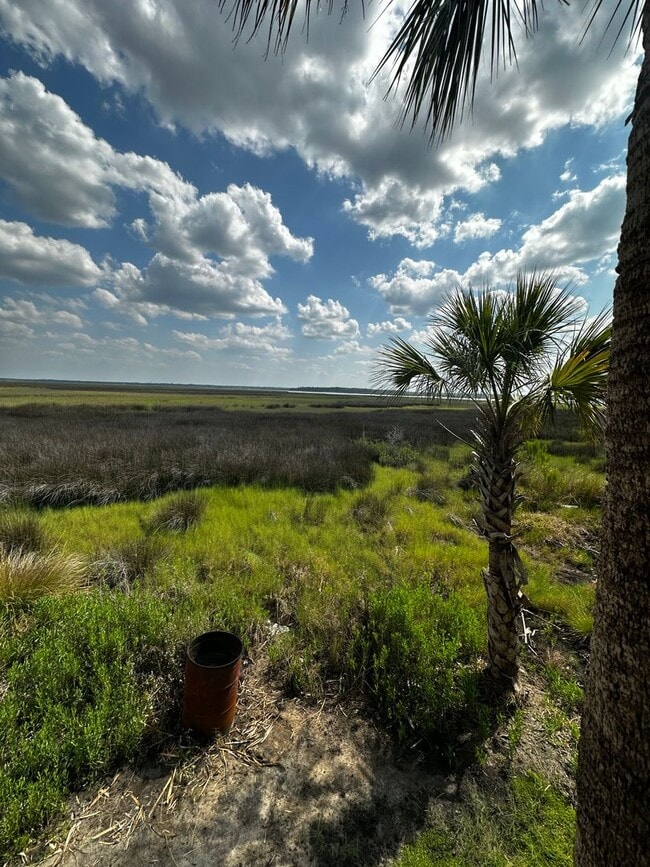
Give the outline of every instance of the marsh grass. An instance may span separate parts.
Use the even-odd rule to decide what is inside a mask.
[[[22,605],[30,603],[43,596],[56,595],[77,591],[86,585],[88,577],[88,568],[86,562],[78,556],[53,551],[42,553],[16,548],[7,553],[0,553],[0,603],[12,605]]]
[[[151,533],[164,531],[183,532],[198,524],[204,516],[207,505],[206,497],[197,491],[188,491],[174,494],[153,511],[148,518],[143,520],[143,528],[147,533]]]
[[[156,565],[166,554],[166,547],[161,539],[146,536],[100,552],[93,560],[89,567],[93,579],[100,584],[112,589],[118,589],[128,593],[134,584],[153,572]]]
[[[389,449],[408,450],[409,462],[424,447],[450,444],[454,437],[436,423],[436,411],[451,427],[465,430],[472,422],[472,412],[461,408],[433,411],[433,415],[416,410],[391,410],[315,413],[287,411],[233,413],[200,405],[136,410],[129,406],[33,405],[5,408],[0,414],[0,502],[17,501],[38,508],[154,499],[172,491],[219,485],[257,484],[269,488],[292,486],[308,492],[330,492],[341,486],[351,489],[365,486],[373,477],[373,453],[369,443],[382,442]],[[385,439],[397,423],[405,432],[404,441],[393,446]]]
[[[37,515],[30,511],[12,509],[0,512],[0,548],[4,553],[9,554],[19,550],[25,552],[42,552],[49,544],[47,536]]]

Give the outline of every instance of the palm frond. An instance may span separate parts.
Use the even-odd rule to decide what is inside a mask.
[[[438,399],[445,389],[445,383],[426,356],[421,353],[410,344],[399,337],[393,337],[389,344],[381,348],[373,377],[373,383],[389,395],[400,398],[407,394],[411,390],[430,399]]]
[[[570,285],[559,287],[553,273],[531,273],[518,274],[514,293],[504,297],[503,334],[502,354],[505,364],[511,368],[516,384],[538,376],[540,364],[560,341],[562,334],[575,323],[577,314],[582,310],[583,301],[571,295]]]
[[[458,118],[473,101],[486,34],[490,32],[491,66],[493,76],[502,62],[504,66],[517,60],[513,30],[514,19],[519,19],[527,36],[537,29],[540,0],[415,0],[397,34],[376,69],[375,76],[388,65],[392,67],[392,90],[406,74],[408,81],[405,90],[402,123],[410,116],[413,127],[421,116],[431,131],[431,141],[440,140],[447,136]]]
[[[464,291],[460,288],[447,297],[440,309],[431,319],[431,325],[434,330],[430,343],[433,352],[445,361],[451,375],[466,376],[476,391],[484,388],[487,382],[498,376],[502,357],[503,303],[489,288],[477,293],[471,289]],[[458,365],[453,361],[458,355]]]
[[[539,399],[545,405],[547,414],[552,415],[554,408],[559,405],[567,407],[577,415],[586,434],[593,439],[599,438],[603,431],[608,370],[610,357],[611,323],[610,311],[605,310],[591,322],[585,323],[576,333],[567,349],[561,354],[539,393]]]
[[[231,22],[236,40],[245,35],[249,41],[267,24],[268,28],[267,39],[267,52],[272,51],[277,54],[284,52],[295,21],[296,12],[299,5],[304,7],[303,28],[308,34],[311,16],[326,4],[328,15],[333,10],[334,0],[326,0],[325,4],[320,0],[292,0],[218,0],[218,8],[227,14],[227,20]],[[347,0],[343,0],[341,7],[343,15],[347,8]]]
[[[632,45],[640,39],[643,10],[645,5],[645,0],[618,0],[605,26],[600,42],[602,44],[610,30],[614,27],[617,19],[620,21],[618,29],[612,38],[612,51],[627,28],[629,30],[628,45]],[[581,42],[585,39],[586,35],[593,26],[602,9],[604,0],[593,0],[589,17],[584,29]],[[619,16],[623,16],[621,21]]]

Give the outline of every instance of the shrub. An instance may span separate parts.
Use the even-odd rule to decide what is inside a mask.
[[[180,492],[159,506],[147,520],[143,522],[143,526],[147,532],[166,531],[185,531],[199,523],[205,512],[207,505],[206,498],[196,491]]]
[[[6,672],[7,692],[0,704],[0,854],[18,851],[30,836],[58,813],[67,792],[105,774],[122,762],[137,757],[155,737],[159,740],[172,715],[178,717],[182,666],[178,639],[170,618],[171,610],[160,599],[141,595],[87,594],[39,601],[33,609],[34,628],[15,634]]]
[[[411,467],[420,468],[422,465],[422,457],[418,450],[408,443],[379,441],[361,441],[365,446],[371,459],[382,466],[398,468]]]
[[[369,597],[367,623],[357,639],[357,657],[365,673],[373,704],[401,742],[424,740],[430,748],[447,755],[452,751],[459,725],[476,699],[478,678],[476,660],[484,641],[483,630],[474,611],[456,594],[450,593],[446,599],[423,586],[413,588],[400,585]]]
[[[78,557],[62,554],[54,551],[44,554],[28,551],[19,548],[7,553],[0,553],[0,602],[15,604],[29,603],[42,596],[60,594],[77,590],[85,585],[87,578],[87,567],[84,561]]]
[[[41,552],[47,545],[46,536],[37,516],[29,512],[12,510],[0,514],[0,548],[7,554],[20,550],[24,552]]]

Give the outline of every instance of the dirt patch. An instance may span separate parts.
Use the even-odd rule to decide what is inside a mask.
[[[176,865],[180,867],[248,867],[252,865],[378,865],[384,863],[423,826],[431,800],[457,797],[457,781],[428,769],[418,757],[397,759],[385,737],[355,710],[325,701],[317,708],[286,697],[268,680],[262,663],[250,665],[243,683],[237,720],[230,734],[205,748],[161,756],[160,765],[120,772],[109,782],[72,800],[65,831],[43,849],[25,855],[22,863],[42,863],[48,867],[63,865],[114,867],[121,865]]]

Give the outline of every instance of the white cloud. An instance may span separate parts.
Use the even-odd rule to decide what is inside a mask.
[[[102,271],[94,262],[86,249],[70,241],[35,235],[27,224],[20,222],[11,222],[0,219],[0,275],[22,284],[51,286],[84,287],[93,285],[100,278]]]
[[[58,55],[80,63],[104,83],[118,82],[133,93],[145,93],[164,124],[181,123],[198,132],[220,130],[234,143],[261,153],[293,146],[305,162],[326,174],[355,180],[359,188],[343,207],[375,237],[402,235],[415,245],[426,246],[446,231],[441,200],[457,191],[474,192],[499,179],[497,160],[514,156],[520,149],[539,146],[549,132],[570,123],[601,126],[624,113],[630,104],[637,75],[635,59],[620,40],[609,57],[595,49],[600,35],[593,27],[581,45],[578,38],[584,23],[579,5],[540,10],[540,29],[533,39],[519,40],[517,66],[501,72],[494,82],[479,82],[473,114],[440,149],[430,150],[419,128],[411,135],[395,126],[402,99],[384,100],[388,79],[383,75],[369,85],[369,78],[400,18],[399,6],[391,6],[376,20],[363,18],[361,4],[351,6],[341,24],[336,16],[319,15],[311,23],[309,43],[296,31],[284,56],[263,62],[264,37],[232,47],[232,32],[213,0],[160,0],[156,3],[128,4],[98,0],[0,0],[0,21],[15,40],[26,45],[46,63]],[[86,215],[85,200],[98,194],[92,170],[79,193],[78,214]],[[109,219],[114,204],[110,195],[99,199],[99,219]]]
[[[401,317],[398,317],[393,320],[389,320],[378,323],[369,323],[367,326],[367,333],[369,336],[373,336],[383,333],[395,334],[412,328],[411,323]]]
[[[50,307],[38,307],[34,302],[27,299],[19,299],[8,297],[4,299],[4,307],[0,307],[0,318],[6,321],[11,321],[15,323],[21,323],[28,326],[41,325],[61,325],[76,329],[81,328],[83,324],[81,319],[78,315],[62,309],[54,309]]]
[[[264,315],[285,313],[286,309],[281,300],[270,296],[258,280],[239,274],[228,261],[218,262],[203,257],[195,264],[168,258],[158,252],[143,271],[130,263],[126,263],[112,275],[109,296],[105,292],[97,294],[98,300],[114,309],[123,308],[132,305],[137,313],[146,318],[179,309],[192,314],[230,318],[241,314]]]
[[[0,79],[0,172],[23,205],[42,218],[59,223],[95,228],[109,225],[115,214],[114,187],[122,187],[146,194],[153,221],[140,217],[132,222],[132,232],[158,251],[143,272],[128,263],[117,269],[111,284],[108,274],[99,299],[112,308],[134,301],[190,314],[219,315],[280,313],[285,309],[280,301],[269,296],[259,281],[273,274],[270,255],[285,255],[303,263],[313,255],[313,239],[295,237],[285,225],[269,194],[251,185],[229,185],[226,191],[199,196],[195,187],[173,172],[166,163],[148,156],[118,152],[92,132],[60,97],[46,91],[40,80],[15,72],[9,79]],[[101,274],[84,249],[64,241],[34,237],[28,225],[15,223],[12,251],[4,255],[15,279],[35,283],[52,274],[51,282],[74,280],[76,285],[91,285]],[[147,316],[141,307],[133,315]],[[58,258],[58,273],[53,264]]]
[[[278,345],[278,342],[287,341],[292,336],[290,331],[278,317],[272,322],[264,326],[253,326],[238,322],[229,324],[220,330],[218,337],[210,337],[202,333],[173,331],[175,338],[200,350],[233,350],[239,353],[245,353],[247,357],[262,358],[269,360],[283,360],[291,356],[291,350],[287,347]]]
[[[625,204],[625,180],[622,175],[604,180],[591,191],[570,190],[568,201],[538,225],[532,226],[523,233],[519,250],[502,249],[494,253],[484,252],[462,273],[452,269],[437,270],[434,261],[403,259],[393,275],[379,274],[370,278],[369,283],[386,300],[393,315],[422,315],[428,313],[438,305],[445,294],[457,286],[495,284],[514,281],[521,270],[552,270],[559,280],[570,280],[579,285],[585,283],[588,278],[583,266],[594,261],[600,261],[616,248]]]
[[[424,260],[414,260],[407,258],[402,260],[393,275],[379,274],[370,278],[369,283],[384,299],[393,315],[424,315],[439,303],[445,293],[456,286],[459,281],[459,275],[456,271],[445,270],[437,271],[435,262]]]
[[[487,218],[481,213],[476,213],[469,216],[467,220],[457,223],[454,232],[454,242],[461,243],[467,240],[472,240],[491,237],[499,230],[502,224],[501,220],[497,218]]]
[[[318,296],[310,295],[306,300],[306,304],[297,304],[298,318],[302,323],[301,330],[302,335],[309,338],[329,339],[342,338],[355,338],[359,333],[359,328],[357,320],[350,318],[349,310],[338,301],[329,299],[324,303]]]

